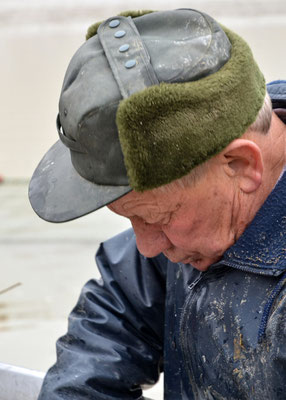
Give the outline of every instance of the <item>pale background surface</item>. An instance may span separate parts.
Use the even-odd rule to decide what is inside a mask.
[[[75,50],[82,44],[87,27],[94,22],[111,16],[126,9],[155,9],[191,7],[208,13],[230,28],[241,34],[249,43],[267,81],[286,78],[285,40],[286,36],[286,0],[267,0],[253,1],[249,0],[175,1],[147,1],[51,0],[0,0],[0,52],[1,56],[0,71],[0,173],[5,178],[0,187],[0,290],[20,281],[22,285],[0,296],[0,361],[39,370],[45,371],[55,360],[54,344],[57,337],[65,332],[67,315],[75,304],[82,286],[88,279],[98,276],[93,259],[98,243],[129,226],[129,222],[103,210],[74,222],[61,225],[55,225],[43,222],[33,214],[27,200],[27,181],[43,154],[57,139],[55,119],[59,94],[66,67]],[[156,399],[163,398],[160,384],[146,394]]]

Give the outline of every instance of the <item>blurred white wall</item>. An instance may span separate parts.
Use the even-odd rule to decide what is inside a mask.
[[[114,15],[119,11],[130,9],[165,9],[166,1],[132,0],[119,1],[115,0],[67,0],[0,0],[0,131],[0,174],[7,178],[29,178],[44,152],[57,140],[55,124],[59,94],[63,78],[68,62],[75,51],[83,42],[87,27],[94,22]],[[188,1],[168,1],[168,8],[181,8],[186,7],[198,9],[208,13],[243,36],[249,43],[268,81],[279,78],[286,78],[286,59],[285,50],[286,26],[286,0],[218,0],[206,1],[202,0]]]

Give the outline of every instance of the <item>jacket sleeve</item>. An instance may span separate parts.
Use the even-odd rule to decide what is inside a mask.
[[[99,281],[91,280],[84,286],[78,302],[69,317],[68,333],[57,341],[57,363],[47,372],[38,400],[75,400],[90,399],[95,400],[142,399],[141,385],[153,385],[158,379],[162,361],[164,320],[165,280],[166,259],[162,255],[152,259],[145,258],[138,252],[133,231],[129,230],[101,245],[97,253],[96,260],[102,277]]]

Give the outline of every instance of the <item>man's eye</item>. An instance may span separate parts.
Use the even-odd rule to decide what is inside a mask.
[[[168,214],[161,218],[152,218],[148,221],[144,220],[143,221],[146,226],[161,226],[166,225],[170,222],[171,218],[171,213],[168,213]]]
[[[172,217],[172,213],[169,213],[164,220],[162,224],[163,225],[168,225],[170,222]]]

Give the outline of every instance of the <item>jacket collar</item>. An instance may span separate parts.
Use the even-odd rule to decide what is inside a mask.
[[[241,236],[236,243],[225,252],[222,259],[215,265],[222,264],[260,274],[269,275],[279,275],[286,270],[286,171],[283,175],[256,215],[254,219]]]

